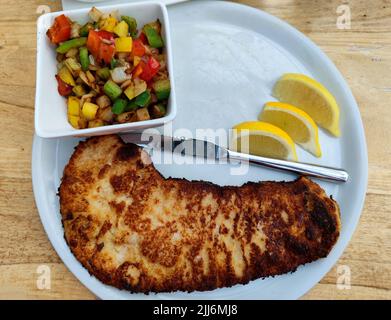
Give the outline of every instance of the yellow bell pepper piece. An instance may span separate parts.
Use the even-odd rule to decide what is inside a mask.
[[[99,119],[94,120],[90,121],[88,123],[88,128],[93,128],[97,127],[104,126],[104,124],[103,120]]]
[[[74,86],[75,86],[75,82],[71,73],[67,67],[65,66],[64,66],[59,70],[58,75],[62,81],[69,85]]]
[[[68,114],[68,120],[70,124],[71,124],[73,128],[78,129],[79,129],[79,118],[80,120],[79,116],[76,116]]]
[[[117,38],[115,39],[115,43],[116,51],[119,52],[131,52],[132,50],[132,38],[130,37],[125,37],[121,38]]]
[[[134,85],[132,84],[128,86],[124,92],[128,99],[131,100],[135,97],[135,92]]]
[[[140,63],[141,59],[142,58],[138,56],[134,56],[133,65],[136,66]]]
[[[79,104],[80,102],[78,98],[73,96],[70,96],[68,99],[68,115],[75,116],[79,117],[80,113],[80,106]]]
[[[89,102],[85,102],[82,107],[82,114],[84,118],[88,121],[95,119],[96,114],[98,109],[99,109],[99,106],[95,104]]]
[[[103,30],[110,32],[113,32],[115,27],[116,26],[118,22],[117,19],[111,16],[109,16],[109,17],[105,19],[101,22],[100,29]]]
[[[113,31],[114,31],[115,35],[116,34],[120,37],[127,37],[128,33],[128,28],[129,30],[128,24],[124,21],[122,21],[116,25]]]

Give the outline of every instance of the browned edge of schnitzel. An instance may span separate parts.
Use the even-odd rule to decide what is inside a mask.
[[[130,144],[126,144],[117,136],[92,137],[78,144],[64,172],[64,176],[59,190],[62,220],[65,232],[65,239],[74,255],[90,273],[106,284],[134,292],[167,292],[180,290],[185,291],[201,291],[247,283],[252,280],[295,271],[298,266],[327,256],[338,239],[341,226],[339,206],[332,198],[328,198],[321,187],[306,177],[300,177],[294,181],[286,182],[267,181],[258,183],[248,182],[240,187],[232,186],[221,187],[210,182],[200,181],[191,181],[181,178],[165,178],[154,168],[153,164],[143,164],[141,160],[141,148]],[[100,148],[102,142],[112,139],[116,146],[113,150],[104,150],[104,154],[114,152],[114,163],[131,166],[140,170],[149,170],[162,183],[166,183],[178,188],[185,197],[187,193],[210,193],[219,200],[227,193],[235,193],[244,203],[278,195],[298,198],[294,204],[302,214],[293,213],[292,219],[303,219],[299,224],[304,224],[305,230],[304,234],[297,234],[289,228],[280,216],[282,208],[273,201],[275,214],[267,212],[268,217],[258,216],[256,221],[263,221],[263,233],[267,236],[266,251],[262,252],[255,246],[250,243],[251,254],[242,277],[235,275],[229,262],[221,269],[215,269],[216,274],[212,273],[191,281],[183,281],[183,275],[175,273],[163,283],[155,281],[151,275],[147,275],[137,284],[130,282],[126,273],[129,268],[141,270],[142,266],[129,262],[125,262],[117,268],[109,268],[103,258],[97,258],[105,244],[96,240],[112,226],[103,222],[96,239],[92,239],[90,227],[93,220],[93,212],[88,212],[88,204],[86,200],[75,201],[75,197],[83,193],[97,179],[103,178],[111,169],[107,164],[100,164],[99,173],[96,178],[77,167],[80,156],[89,148]],[[249,228],[241,227],[244,239],[253,236],[254,213],[249,213],[250,207],[244,209],[238,213],[239,218],[250,224]],[[111,186],[121,192],[127,188],[125,179],[114,180]],[[146,255],[141,258],[159,262],[159,252],[152,255]],[[117,212],[124,213],[126,208],[116,208]],[[194,275],[203,271],[194,267]],[[215,253],[211,251],[211,257],[215,258]],[[162,261],[162,268],[167,268]],[[317,238],[322,239],[318,244]]]

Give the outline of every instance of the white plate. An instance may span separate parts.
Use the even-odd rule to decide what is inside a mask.
[[[253,281],[248,284],[201,293],[178,293],[150,295],[132,294],[104,285],[89,274],[76,260],[65,243],[60,219],[58,198],[56,194],[64,168],[78,140],[68,138],[51,140],[34,137],[32,171],[35,198],[44,227],[55,249],[64,262],[80,281],[99,297],[107,299],[135,299],[172,298],[191,299],[296,299],[305,293],[321,279],[337,261],[348,243],[358,222],[364,201],[367,182],[367,151],[362,123],[357,105],[348,86],[334,65],[318,47],[302,34],[284,22],[259,10],[227,2],[206,2],[196,1],[168,8],[172,31],[175,79],[177,87],[178,113],[173,128],[187,128],[193,131],[197,128],[229,128],[240,121],[255,119],[264,102],[271,99],[270,93],[273,84],[283,72],[303,72],[317,79],[326,85],[335,96],[341,108],[341,122],[342,136],[337,140],[321,130],[320,138],[324,156],[319,160],[298,149],[300,160],[346,168],[351,176],[349,182],[340,185],[318,181],[328,194],[332,194],[340,205],[342,217],[342,227],[340,239],[328,257],[301,267],[294,273],[266,279]],[[228,165],[158,165],[157,167],[164,175],[208,180],[223,185],[239,185],[248,180],[291,180],[295,176],[253,166],[245,176],[230,176]]]

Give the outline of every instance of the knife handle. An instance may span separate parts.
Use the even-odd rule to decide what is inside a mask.
[[[324,179],[342,182],[346,182],[349,178],[348,173],[344,170],[336,168],[322,166],[311,164],[302,163],[283,160],[263,157],[241,153],[229,150],[227,150],[229,159],[233,159],[242,161],[246,161],[250,163],[267,167],[277,169],[288,171],[304,175]]]

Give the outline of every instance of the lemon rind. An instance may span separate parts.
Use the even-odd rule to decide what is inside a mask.
[[[236,139],[240,138],[245,135],[259,134],[270,137],[282,143],[288,152],[287,160],[297,161],[298,159],[294,141],[292,139],[285,131],[269,123],[264,122],[260,121],[247,121],[239,124],[233,127],[233,134],[231,140],[231,142]]]
[[[265,103],[263,111],[259,114],[259,120],[261,120],[263,112],[273,110],[286,112],[291,115],[297,118],[307,127],[310,132],[310,139],[306,142],[295,142],[304,149],[317,157],[321,157],[322,154],[319,142],[319,136],[318,127],[312,118],[304,111],[290,104],[279,102],[272,101]]]
[[[273,94],[277,99],[280,95],[276,94],[276,86],[284,81],[292,81],[299,82],[311,88],[315,91],[320,94],[330,107],[332,116],[332,120],[330,125],[326,126],[321,125],[321,127],[327,130],[336,137],[340,136],[340,130],[339,126],[340,116],[340,109],[336,100],[334,96],[330,92],[327,88],[317,81],[303,74],[291,73],[286,73],[278,80],[273,90]]]

